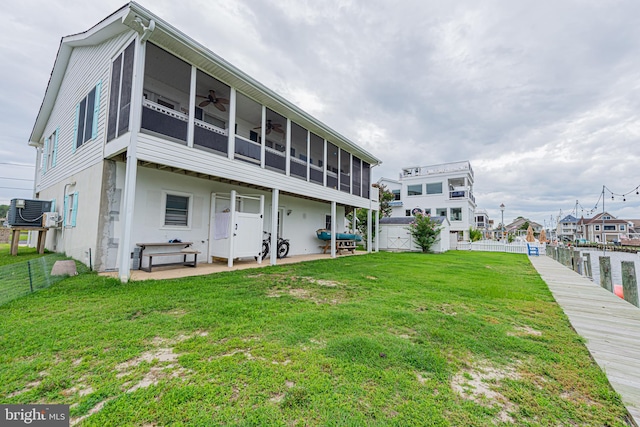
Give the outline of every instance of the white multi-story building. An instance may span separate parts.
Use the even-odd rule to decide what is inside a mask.
[[[382,178],[377,182],[384,186],[395,195],[395,199],[392,203],[392,217],[413,216],[419,213],[435,216],[441,216],[449,218],[452,247],[456,247],[454,242],[469,239],[468,231],[470,227],[475,227],[475,218],[474,214],[476,207],[475,199],[473,193],[474,173],[469,161],[457,162],[427,166],[407,167],[403,168],[398,180]]]
[[[37,149],[36,198],[52,200],[52,209],[62,217],[60,227],[48,233],[46,247],[84,261],[90,256],[97,271],[118,270],[122,281],[129,280],[132,254],[138,242],[190,241],[206,263],[215,258],[259,257],[263,231],[272,231],[272,248],[278,235],[291,239],[291,255],[320,252],[315,230],[328,227],[334,236],[345,229],[344,217],[346,208],[379,209],[377,189],[371,186],[371,168],[380,162],[376,157],[275,93],[143,7],[131,1],[85,32],[63,38],[43,101],[28,143]]]

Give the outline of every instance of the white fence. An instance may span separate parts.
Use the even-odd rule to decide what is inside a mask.
[[[458,242],[456,248],[458,250],[484,251],[489,252],[502,252],[524,254],[528,254],[527,243],[523,242],[506,243],[490,240],[482,240],[484,241],[470,242]],[[532,247],[537,247],[540,255],[544,255],[546,244],[534,242],[528,244]]]

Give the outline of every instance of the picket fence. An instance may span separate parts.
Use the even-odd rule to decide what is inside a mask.
[[[458,242],[456,248],[458,250],[484,251],[487,252],[502,252],[522,254],[528,254],[527,242],[520,242],[506,243],[490,240],[482,240],[484,241],[470,242]],[[545,243],[539,243],[536,242],[528,244],[532,247],[537,247],[540,254],[544,254],[546,245]]]

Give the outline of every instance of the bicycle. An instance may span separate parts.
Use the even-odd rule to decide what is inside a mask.
[[[278,236],[277,243],[277,252],[276,254],[278,259],[284,258],[288,255],[290,247],[289,240]],[[263,234],[265,237],[262,242],[262,250],[261,255],[263,260],[266,258],[270,251],[271,233],[264,231]]]

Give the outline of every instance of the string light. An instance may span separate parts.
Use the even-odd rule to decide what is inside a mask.
[[[598,200],[593,208],[594,209],[587,209],[578,201],[576,201],[576,207],[575,211],[576,217],[578,213],[577,208],[579,207],[583,216],[586,214],[587,218],[596,212],[597,212],[601,201],[605,195],[605,191],[611,195],[611,200],[614,201],[616,196],[622,199],[623,202],[627,202],[626,197],[634,193],[637,195],[640,195],[640,184],[631,190],[625,193],[618,193],[611,191],[608,187],[604,186],[602,191],[600,193]],[[562,212],[562,210],[559,211]]]

